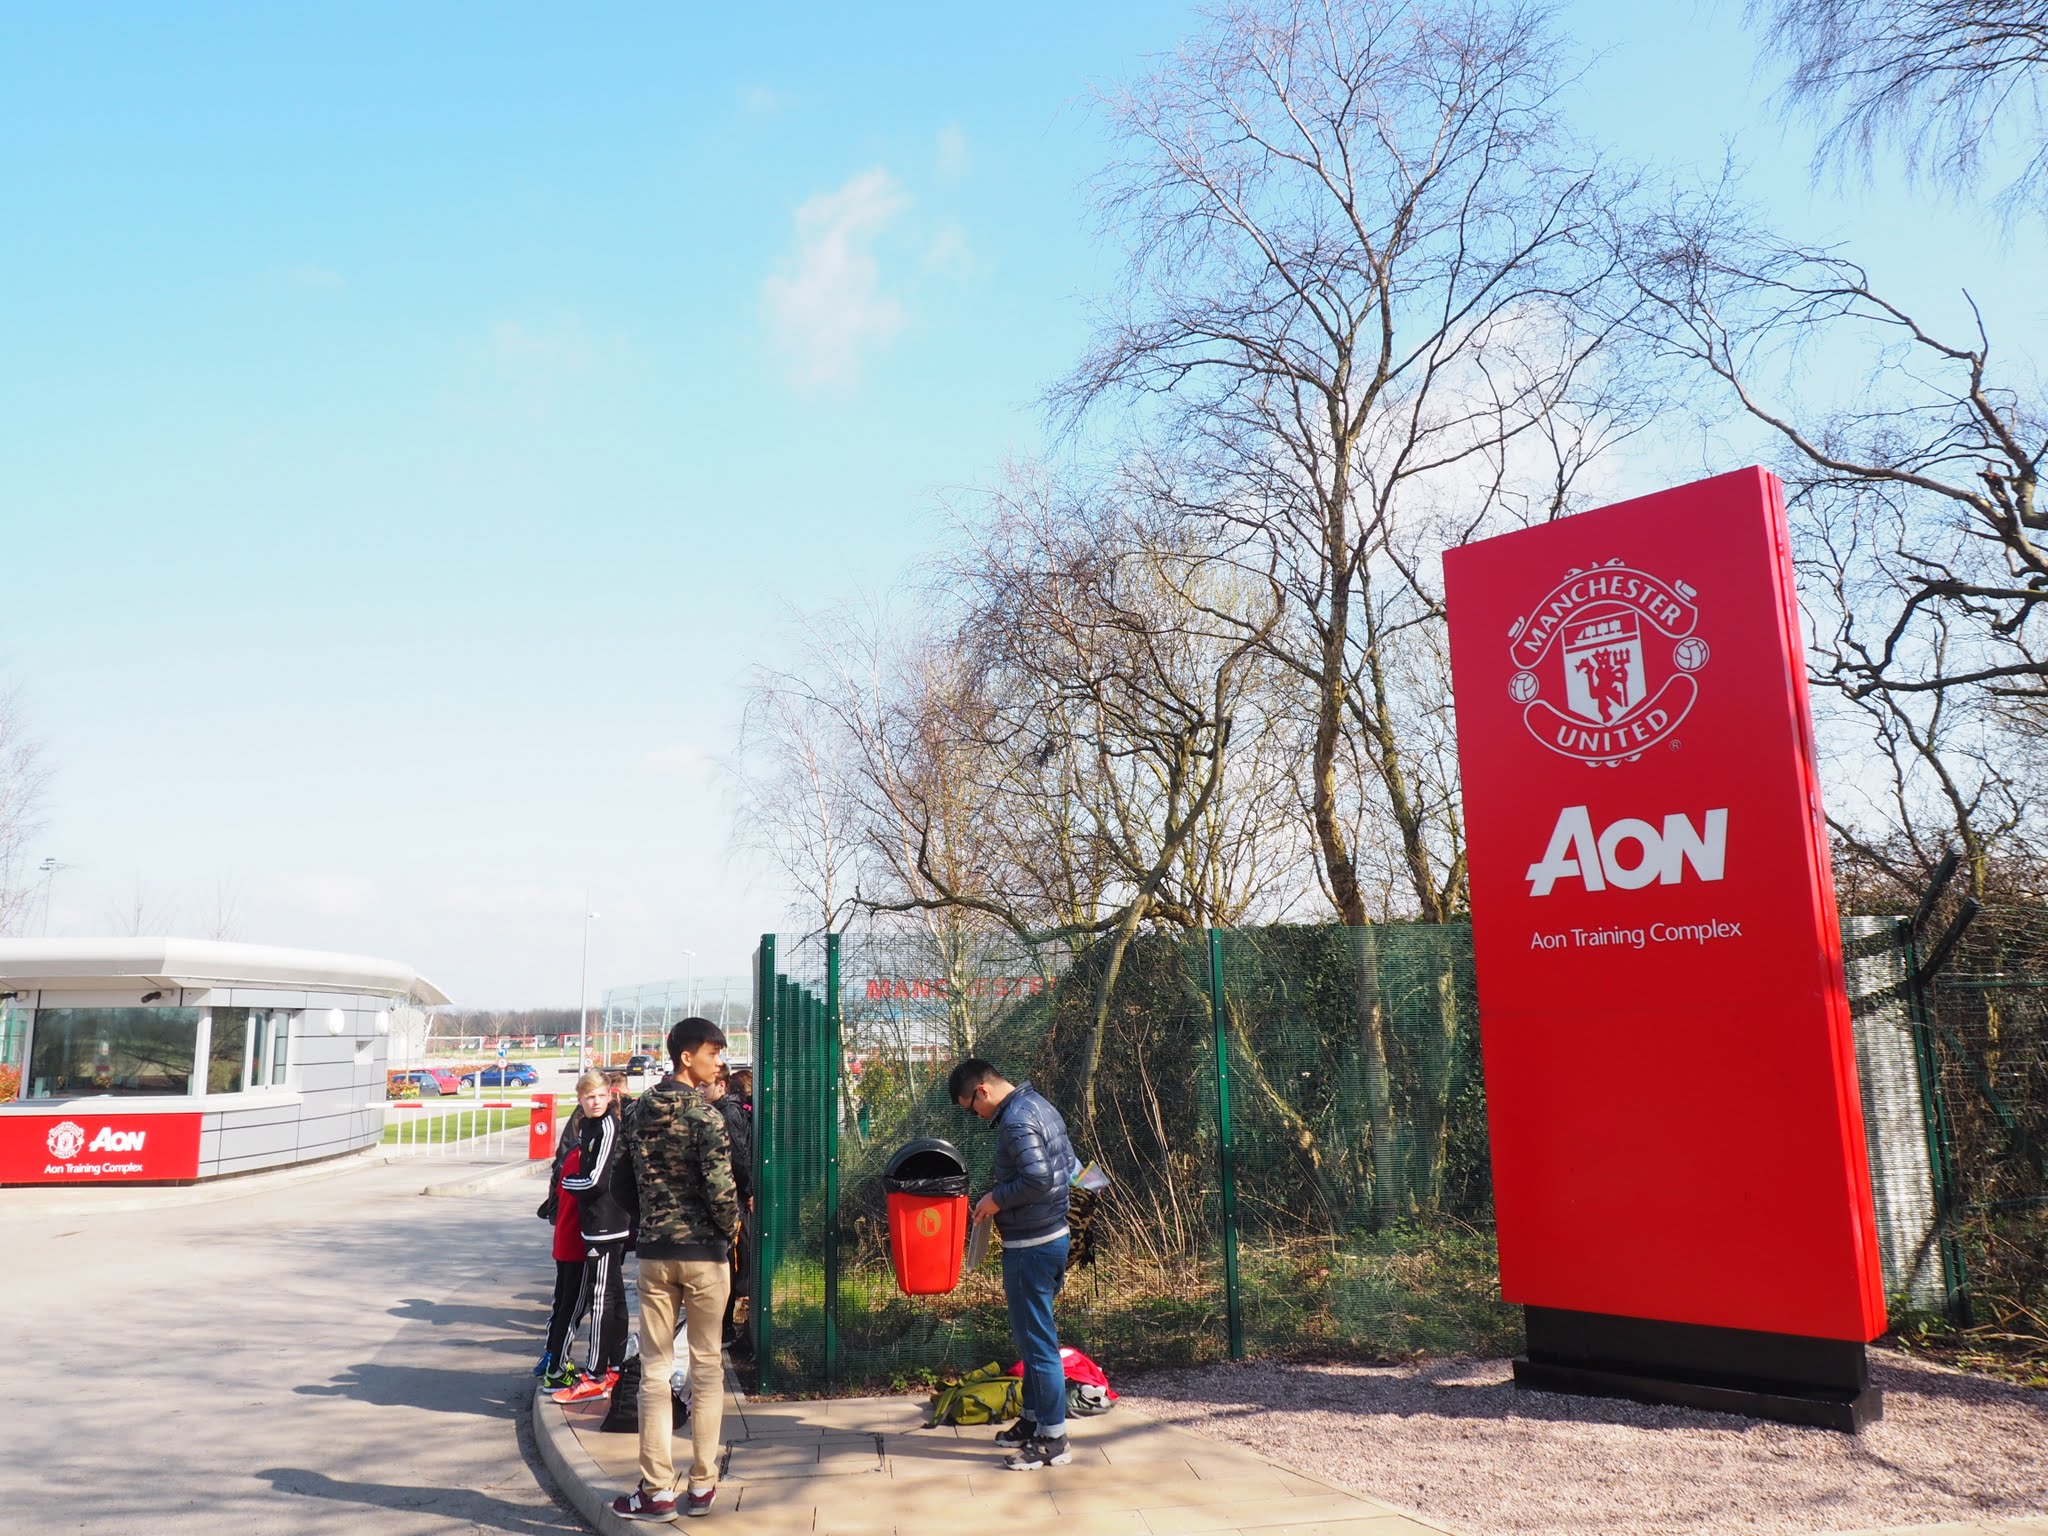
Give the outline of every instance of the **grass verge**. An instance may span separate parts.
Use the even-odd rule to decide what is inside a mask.
[[[1453,1226],[1399,1229],[1339,1239],[1244,1243],[1239,1253],[1245,1353],[1252,1356],[1373,1361],[1510,1354],[1521,1347],[1520,1310],[1501,1301],[1491,1233]],[[994,1260],[944,1296],[912,1297],[900,1293],[884,1257],[870,1253],[850,1262],[842,1275],[838,1310],[839,1392],[928,1390],[941,1376],[1012,1357],[998,1264]],[[1096,1358],[1112,1376],[1135,1369],[1199,1364],[1228,1358],[1230,1341],[1221,1261],[1170,1263],[1105,1251],[1094,1265],[1071,1274],[1058,1306],[1062,1340]],[[772,1389],[779,1392],[824,1391],[824,1270],[814,1258],[786,1260],[776,1274]]]

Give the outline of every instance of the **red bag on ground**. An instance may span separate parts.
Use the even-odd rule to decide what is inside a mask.
[[[1106,1412],[1116,1404],[1119,1396],[1110,1385],[1104,1372],[1092,1359],[1077,1349],[1063,1346],[1060,1351],[1065,1379],[1068,1410],[1074,1415],[1089,1416]],[[1024,1375],[1024,1364],[1020,1361],[1010,1367],[1008,1374],[1019,1377]]]

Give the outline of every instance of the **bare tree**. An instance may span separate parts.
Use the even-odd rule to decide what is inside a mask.
[[[1232,786],[1230,744],[1265,642],[1285,609],[1276,579],[1223,570],[1193,545],[1176,507],[1126,501],[1043,476],[1021,476],[991,497],[982,517],[962,530],[969,556],[948,574],[961,610],[956,654],[964,659],[963,689],[940,730],[951,737],[957,770],[978,775],[969,799],[1055,840],[1055,860],[1094,874],[1091,911],[1032,937],[1103,940],[1080,1068],[1081,1115],[1091,1123],[1111,997],[1129,944],[1150,920],[1191,928],[1227,920],[1243,907],[1227,876],[1255,866],[1223,849],[1238,842],[1225,806]],[[1038,849],[1026,842],[969,888],[920,846],[916,878],[929,894],[907,894],[886,906],[966,910],[1031,934],[1031,910],[1005,891],[1005,878],[1031,868]]]
[[[29,735],[18,693],[0,690],[0,934],[23,934],[36,912],[45,884],[37,879],[30,849],[44,826],[43,806],[50,779],[39,742]]]
[[[1632,318],[1691,379],[1716,381],[1736,409],[1775,442],[1791,501],[1808,610],[1813,678],[1879,751],[1891,783],[1869,792],[1887,807],[1874,828],[1837,822],[1836,834],[1875,858],[1880,847],[1912,849],[1922,878],[1947,844],[1960,839],[1980,884],[2000,839],[2017,833],[2039,808],[2032,785],[2012,776],[2000,731],[2048,697],[2048,511],[2038,498],[2048,434],[2039,383],[2024,362],[2000,356],[1974,303],[1965,335],[1949,336],[1873,286],[1863,268],[1833,253],[1802,248],[1757,229],[1723,187],[1677,203],[1630,231],[1630,261],[1641,300]],[[1849,383],[1831,392],[1815,382],[1833,374]]]
[[[1977,183],[2002,134],[2022,161],[2001,196],[2009,210],[2048,208],[2048,135],[2044,135],[2042,86],[2048,78],[2048,0],[1752,0],[1748,12],[1765,23],[1768,46],[1791,65],[1786,97],[1824,127],[1816,166],[1869,165],[1880,144],[1898,152],[1909,172],[1964,190]]]
[[[203,918],[201,926],[204,937],[217,940],[231,940],[241,937],[242,917],[240,893],[233,881],[223,875],[216,879],[210,911]]]
[[[755,675],[743,720],[738,757],[741,804],[733,826],[735,844],[767,857],[804,901],[803,911],[827,931],[840,926],[858,883],[859,839],[842,776],[846,763],[835,739],[836,720],[807,689],[791,687],[789,677],[764,670]]]
[[[161,936],[169,934],[177,919],[178,909],[175,902],[161,895],[142,876],[137,876],[131,894],[124,900],[108,904],[105,913],[112,932],[128,937]]]
[[[942,626],[947,597],[938,589],[910,620],[868,606],[808,617],[801,624],[800,653],[786,670],[759,673],[750,718],[752,739],[744,815],[760,823],[739,836],[768,841],[826,926],[838,926],[852,910],[901,912],[914,928],[896,936],[902,952],[925,951],[922,973],[945,978],[953,1047],[970,1048],[984,1012],[971,985],[989,918],[937,897],[939,890],[970,893],[1017,915],[1017,929],[1070,929],[1093,900],[1093,887],[1072,864],[1070,840],[1031,834],[1065,815],[1055,799],[996,811],[980,799],[986,776],[970,760],[974,730],[959,721],[977,707],[964,683],[961,657]]]
[[[1055,397],[1073,419],[1112,396],[1144,411],[1156,437],[1186,445],[1221,491],[1206,508],[1226,557],[1280,572],[1293,602],[1269,644],[1308,699],[1307,806],[1326,888],[1341,919],[1356,926],[1373,917],[1350,828],[1346,765],[1363,767],[1374,811],[1389,820],[1411,911],[1440,921],[1464,901],[1453,782],[1428,780],[1411,751],[1418,712],[1398,683],[1413,632],[1441,624],[1433,555],[1495,520],[1555,515],[1570,505],[1572,479],[1600,438],[1607,405],[1591,386],[1603,334],[1581,329],[1582,294],[1610,271],[1590,250],[1601,179],[1592,159],[1566,144],[1553,108],[1560,75],[1542,9],[1532,5],[1295,2],[1229,6],[1171,63],[1106,104],[1131,154],[1104,177],[1104,223],[1131,242],[1127,300],[1102,317],[1096,346]],[[1438,677],[1424,696],[1448,696]]]

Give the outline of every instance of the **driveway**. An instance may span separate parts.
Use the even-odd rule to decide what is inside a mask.
[[[463,1198],[422,1197],[424,1184],[461,1177],[461,1164],[409,1161],[209,1202],[87,1214],[49,1212],[34,1196],[0,1190],[8,1247],[0,1289],[15,1341],[0,1398],[0,1504],[8,1530],[210,1536],[582,1531],[528,1466],[531,1378],[552,1279],[545,1227],[531,1215],[542,1185],[524,1177]]]

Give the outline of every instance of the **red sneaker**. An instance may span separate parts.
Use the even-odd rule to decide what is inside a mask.
[[[649,1490],[643,1484],[630,1494],[618,1497],[611,1503],[613,1512],[623,1518],[642,1520],[671,1520],[676,1511],[677,1500],[673,1492]]]
[[[688,1517],[701,1517],[709,1514],[717,1494],[717,1486],[700,1491],[693,1488],[688,1491],[684,1513]]]
[[[552,1400],[558,1403],[573,1403],[609,1397],[619,1378],[619,1372],[613,1369],[601,1377],[587,1376],[572,1386],[551,1394]]]

